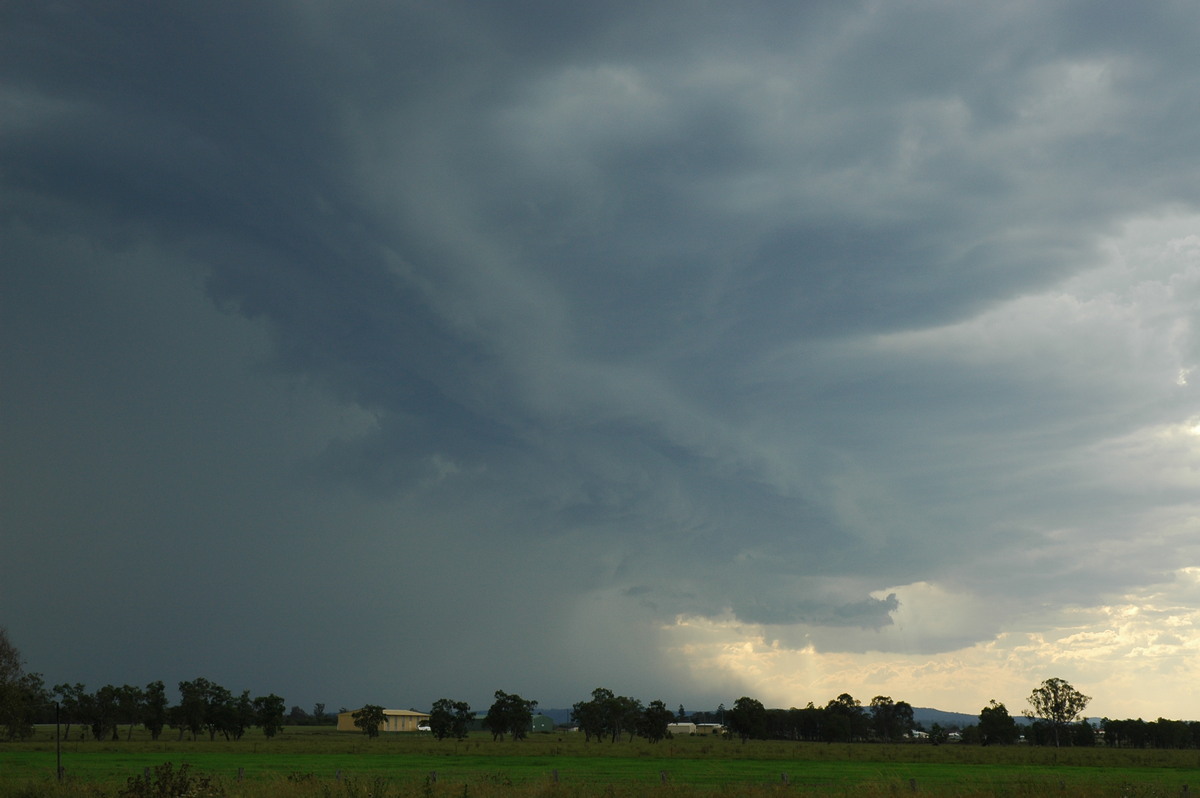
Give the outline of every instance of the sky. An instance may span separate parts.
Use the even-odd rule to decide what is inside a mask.
[[[1017,713],[1042,679],[1061,677],[1092,698],[1088,716],[1200,719],[1200,57],[1200,6],[1187,2],[454,2],[88,2],[4,3],[0,16],[0,625],[46,683],[130,684],[203,678],[303,706],[425,708],[443,696],[486,710],[496,689],[565,708],[597,688],[699,710],[749,695],[772,707],[822,705],[841,692],[975,714],[995,698]]]

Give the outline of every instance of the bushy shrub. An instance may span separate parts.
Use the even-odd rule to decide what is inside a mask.
[[[190,773],[189,764],[183,763],[177,770],[171,762],[166,762],[141,775],[130,778],[125,786],[118,794],[124,798],[220,798],[226,794],[220,783],[206,775]]]

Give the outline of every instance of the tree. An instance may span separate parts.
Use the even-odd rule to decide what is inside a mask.
[[[982,709],[979,715],[979,723],[980,743],[985,746],[995,744],[1014,744],[1019,738],[1019,730],[1016,722],[1009,713],[1004,704],[992,699],[988,706]]]
[[[1057,678],[1050,678],[1043,681],[1039,687],[1034,689],[1027,700],[1033,708],[1032,716],[1045,719],[1051,724],[1056,747],[1061,745],[1060,729],[1077,719],[1086,707],[1091,699],[1084,695],[1063,679]]]
[[[575,703],[572,709],[572,717],[585,735],[585,742],[596,736],[597,740],[607,735],[613,743],[624,733],[629,732],[631,741],[636,732],[643,710],[641,702],[634,698],[616,695],[609,689],[600,687],[593,690],[591,701]]]
[[[654,700],[642,711],[636,726],[636,734],[652,743],[656,743],[668,736],[668,725],[675,719],[672,713],[662,700]]]
[[[205,713],[205,695],[207,680],[201,679],[190,681],[182,681],[177,684],[180,695],[180,702],[168,710],[168,724],[179,730],[179,739],[183,739],[184,731],[188,732],[193,740],[204,727]]]
[[[121,722],[128,724],[126,741],[131,740],[134,726],[141,722],[145,705],[145,695],[140,687],[126,684],[117,689],[117,696],[118,712]]]
[[[64,740],[69,738],[72,722],[83,722],[83,706],[86,702],[87,693],[85,685],[81,683],[70,684],[64,683],[53,686],[53,694],[59,703],[61,719],[66,723],[63,735]]]
[[[890,741],[898,739],[908,734],[914,725],[912,707],[905,701],[895,702],[888,696],[877,696],[872,699],[870,706],[872,729],[879,738],[885,741]]]
[[[605,688],[595,688],[592,693],[592,699],[588,701],[578,702],[573,705],[571,715],[572,722],[576,724],[585,735],[585,743],[590,741],[594,737],[598,740],[602,739],[606,730],[607,704],[613,697],[612,691]]]
[[[272,738],[284,727],[285,709],[285,699],[272,693],[267,696],[256,697],[253,702],[256,724],[268,739]]]
[[[227,704],[225,711],[225,722],[222,730],[227,740],[231,736],[236,740],[240,740],[248,728],[255,725],[257,716],[253,701],[250,697],[248,690],[244,690],[237,699],[231,699]]]
[[[158,740],[167,720],[167,702],[164,683],[160,680],[149,683],[146,687],[143,694],[144,707],[143,723],[151,735],[153,740]]]
[[[638,725],[643,713],[643,706],[640,700],[625,696],[616,696],[611,703],[611,741],[615,742],[623,733],[628,733],[631,742],[636,734]]]
[[[379,733],[379,729],[385,721],[384,707],[377,705],[367,705],[352,714],[354,725],[364,731],[370,739],[376,738]]]
[[[859,701],[846,692],[828,702],[825,708],[823,730],[826,741],[851,741],[865,737],[869,724],[866,714]]]
[[[231,733],[236,733],[240,710],[230,691],[223,687],[200,676],[196,680],[179,682],[180,703],[167,711],[168,723],[179,730],[181,740],[186,729],[193,739],[203,730],[207,730],[212,741],[219,731],[228,738]]]
[[[215,740],[216,733],[222,733],[227,740],[232,732],[236,733],[237,720],[240,710],[230,690],[213,682],[208,682],[205,703],[205,727],[209,734],[210,741]]]
[[[6,628],[0,626],[0,686],[6,686],[17,682],[23,673],[23,661],[19,651],[9,638]]]
[[[743,743],[752,738],[760,739],[766,737],[766,725],[767,715],[764,705],[758,700],[743,696],[736,701],[732,709],[726,712],[726,724],[731,732],[739,736]]]
[[[85,706],[86,713],[85,719],[89,724],[94,740],[99,741],[108,738],[115,740],[120,739],[118,733],[120,689],[110,684],[100,688],[90,697]]]
[[[322,725],[325,721],[326,715],[324,703],[315,703],[314,706],[312,716],[314,725]]]
[[[808,741],[818,741],[823,739],[823,732],[825,721],[825,710],[815,706],[810,700],[804,708],[789,710],[789,721],[794,727],[799,738]]]
[[[198,685],[194,682],[179,682],[179,703],[167,710],[167,726],[179,729],[179,739],[184,739],[184,732],[190,733],[194,741],[204,726],[204,692],[202,685]]]
[[[432,733],[439,742],[447,737],[452,737],[457,740],[462,740],[467,737],[470,723],[473,717],[469,703],[442,698],[434,702],[431,709],[429,723]]]
[[[25,672],[23,660],[18,649],[10,640],[6,629],[0,626],[0,723],[7,739],[25,739],[33,734],[33,722],[37,712],[50,700],[40,674]]]
[[[513,740],[525,739],[532,726],[533,711],[537,705],[537,701],[522,699],[519,695],[506,693],[498,689],[494,695],[495,700],[484,719],[483,724],[492,734],[494,740],[501,738],[505,734],[511,734]]]

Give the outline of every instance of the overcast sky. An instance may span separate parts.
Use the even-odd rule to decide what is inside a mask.
[[[842,692],[975,713],[994,697],[1017,713],[1040,680],[1061,676],[1093,698],[1088,715],[1200,718],[1200,5],[1187,2],[291,2],[66,2],[6,3],[0,13],[0,624],[46,682],[129,683],[205,678],[300,705],[423,707],[444,696],[485,708],[498,688],[556,708],[587,698],[594,687],[699,710],[749,694],[774,707],[822,704]]]

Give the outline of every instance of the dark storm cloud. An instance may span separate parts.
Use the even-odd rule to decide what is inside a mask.
[[[1063,315],[1018,305],[1102,264],[1105,242],[1131,220],[1197,206],[1194,11],[1164,3],[1140,8],[1059,5],[695,4],[207,4],[202,7],[69,3],[10,7],[3,12],[1,184],[6,244],[5,397],[14,429],[6,470],[20,488],[14,549],[28,569],[49,546],[79,536],[100,497],[124,496],[94,527],[129,574],[187,551],[168,572],[203,583],[224,574],[286,649],[302,637],[415,637],[428,655],[410,674],[425,690],[491,692],[506,677],[536,680],[565,702],[591,687],[589,667],[528,675],[524,653],[624,600],[653,625],[687,613],[767,625],[869,630],[887,627],[904,599],[879,591],[924,580],[1003,595],[994,564],[1021,570],[1028,602],[1143,583],[1169,567],[1171,546],[1149,547],[1134,560],[1085,560],[1065,572],[1048,533],[1074,527],[1113,541],[1147,509],[1087,473],[1088,448],[1187,413],[1187,385],[1152,390],[1136,362],[1043,351]],[[1121,340],[1118,306],[1063,327]],[[463,638],[501,653],[485,678],[463,666]],[[308,587],[297,609],[265,598],[301,576]],[[101,486],[51,509],[45,484],[71,495],[96,472]],[[556,607],[524,602],[526,584],[574,598]],[[296,691],[312,691],[322,664],[288,671]],[[1187,304],[1175,299],[1145,310],[1147,330]],[[1183,369],[1195,363],[1195,342],[1170,337]],[[638,660],[653,640],[631,633],[621,651]],[[202,626],[200,619],[162,612],[158,625]],[[360,701],[383,667],[346,687]],[[1185,297],[1186,278],[1146,277]],[[58,412],[37,405],[50,374]],[[139,549],[146,525],[168,530]],[[214,617],[235,617],[237,604],[224,599]],[[72,573],[101,590],[79,558]],[[457,573],[471,589],[446,598]],[[1023,338],[1029,319],[1048,333]]]

